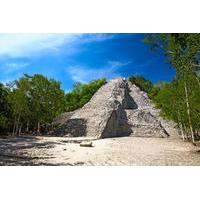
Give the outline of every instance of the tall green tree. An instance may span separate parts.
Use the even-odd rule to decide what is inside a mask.
[[[64,111],[64,91],[60,87],[60,83],[52,79],[49,79],[39,74],[35,74],[34,76],[25,75],[14,83],[12,87],[12,91],[9,96],[8,100],[11,106],[12,113],[13,127],[13,135],[19,134],[22,130],[28,132],[31,128],[33,131],[37,126],[37,131],[40,132],[40,125],[44,123],[48,123],[52,121],[54,117],[55,117]]]
[[[21,78],[19,81],[15,81],[15,86],[9,96],[8,100],[11,106],[12,112],[12,116],[14,120],[13,123],[13,135],[20,134],[21,130],[23,126],[23,123],[26,123],[30,114],[29,101],[28,90],[29,92],[28,82],[25,78]]]
[[[32,116],[35,120],[33,121],[37,122],[37,130],[39,133],[41,123],[44,123],[51,122],[53,118],[63,112],[63,105],[64,91],[60,88],[60,84],[59,82],[54,80],[55,79],[48,79],[41,75],[37,74],[29,78],[30,84],[31,85],[30,90],[30,94],[31,110]]]
[[[167,60],[176,70],[176,76],[177,90],[182,91],[182,102],[179,101],[179,97],[177,95],[175,103],[179,102],[179,107],[184,106],[185,109],[180,109],[186,111],[182,117],[184,120],[187,115],[187,123],[183,124],[181,121],[181,126],[185,125],[190,133],[191,138],[193,142],[198,135],[199,129],[200,128],[196,126],[197,122],[197,118],[199,109],[199,100],[197,103],[197,97],[199,93],[200,89],[200,81],[198,76],[198,72],[200,68],[199,64],[200,52],[200,34],[175,33],[171,34],[148,34],[144,41],[152,46],[150,47],[154,50],[161,50],[165,55]],[[180,111],[178,111],[176,115],[180,117]],[[196,110],[196,114],[194,114],[194,110]],[[184,102],[184,105],[181,103]]]
[[[10,92],[9,88],[5,87],[4,85],[0,83],[0,133],[5,132],[9,130],[10,122],[10,106],[8,102],[8,97],[11,91]]]

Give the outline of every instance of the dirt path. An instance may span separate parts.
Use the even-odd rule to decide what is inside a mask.
[[[93,147],[80,147],[79,143],[80,138],[78,138],[73,142],[67,138],[61,137],[14,137],[16,138],[0,139],[0,165],[149,165],[200,165],[200,154],[199,152],[200,148],[194,147],[191,143],[183,142],[177,138],[148,138],[130,137],[112,138],[93,141]]]

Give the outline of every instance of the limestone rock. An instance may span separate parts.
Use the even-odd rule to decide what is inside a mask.
[[[54,127],[54,133],[58,135],[83,136],[99,138],[111,137],[126,136],[158,137],[168,137],[169,133],[164,129],[163,124],[164,120],[159,116],[159,111],[155,109],[148,96],[145,92],[143,92],[137,87],[125,79],[121,78],[116,78],[111,80],[100,88],[94,95],[89,102],[80,109],[73,112],[66,113],[56,118],[53,123]]]
[[[174,122],[163,119],[160,115],[160,110],[156,108],[155,107],[155,106],[151,101],[146,93],[142,91],[136,86],[135,85],[128,82],[130,90],[130,96],[135,99],[134,100],[138,106],[138,112],[140,111],[147,114],[144,115],[147,120],[147,116],[149,115],[149,122],[151,125],[151,127],[156,127],[157,125],[157,131],[158,129],[160,130],[162,129],[164,131],[160,131],[156,132],[156,134],[158,137],[162,135],[162,137],[170,136],[174,136],[177,137],[177,129],[175,128],[176,124]],[[132,120],[129,120],[129,123],[137,124],[133,121],[135,121],[132,116]],[[129,113],[129,115],[134,115],[135,110],[134,112]],[[154,135],[155,137],[155,130],[154,133],[152,136]],[[154,123],[152,120],[154,117]],[[140,133],[140,137],[142,134],[143,133]]]
[[[80,143],[80,146],[83,147],[93,147],[93,145],[91,141],[90,142],[86,141],[84,141]]]

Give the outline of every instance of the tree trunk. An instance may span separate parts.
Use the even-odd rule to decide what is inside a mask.
[[[188,140],[189,139],[188,134],[187,128],[185,124],[183,122],[183,129],[185,133],[186,139]]]
[[[20,135],[21,134],[22,124],[21,122],[19,129],[18,135]]]
[[[38,120],[38,123],[37,132],[40,133],[40,122]]]
[[[17,123],[16,127],[15,134],[19,132],[19,125],[20,117],[20,113],[18,116]]]
[[[185,136],[183,130],[183,126],[181,121],[180,112],[178,110],[178,123],[180,127],[181,131],[181,133],[183,141],[185,141]]]
[[[27,123],[26,131],[28,134],[29,128],[29,120]]]
[[[193,74],[198,83],[198,84],[200,88],[200,80],[198,76],[193,69]],[[195,67],[196,65],[196,67],[200,67],[200,65],[194,64],[191,65]]]
[[[200,88],[200,81],[196,74],[194,75],[196,80],[197,80],[197,81]]]
[[[193,144],[195,142],[194,138],[194,134],[192,126],[190,112],[190,108],[188,96],[188,92],[186,82],[184,82],[185,93],[186,103],[187,111],[188,119],[189,127],[192,139]]]
[[[12,135],[14,136],[16,128],[16,117],[15,115],[14,122]]]

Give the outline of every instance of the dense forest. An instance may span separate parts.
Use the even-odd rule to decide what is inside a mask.
[[[32,76],[25,74],[23,77],[8,84],[4,85],[0,83],[0,130],[1,134],[10,133],[8,134],[17,135],[23,133],[40,133],[41,126],[48,123],[51,123],[54,118],[63,112],[72,111],[83,106],[87,102],[89,101],[92,96],[106,81],[105,79],[94,80],[87,84],[76,83],[73,87],[72,91],[65,94],[61,87],[60,82],[53,79],[49,79],[39,74],[36,74]]]
[[[176,75],[172,82],[159,82],[155,84],[141,76],[133,76],[129,77],[130,81],[138,86],[142,90],[146,92],[158,108],[160,109],[163,116],[176,122],[181,131],[183,140],[190,140],[193,142],[199,138],[200,126],[200,53],[200,34],[177,34],[147,34],[143,41],[150,46],[153,51],[164,54],[168,63],[176,70]],[[55,117],[64,112],[72,111],[83,106],[102,85],[106,83],[106,79],[94,80],[87,84],[76,83],[71,92],[65,94],[64,90],[62,90],[60,82],[53,79],[49,79],[39,74],[36,74],[32,76],[25,74],[21,78],[5,85],[0,83],[0,134],[9,133],[13,135],[17,135],[23,133],[39,133],[40,129],[43,124],[51,123]]]

